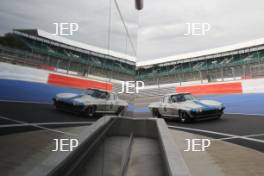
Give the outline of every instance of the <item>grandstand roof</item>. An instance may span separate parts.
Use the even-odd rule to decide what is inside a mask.
[[[111,50],[109,51],[106,49],[101,48],[93,46],[83,43],[69,39],[59,36],[51,34],[43,30],[39,29],[14,29],[15,32],[18,32],[26,34],[44,38],[60,43],[68,45],[74,47],[90,51],[101,54],[108,55],[122,59],[124,59],[130,61],[135,62],[135,57],[114,51]]]
[[[239,43],[222,47],[215,48],[201,51],[188,53],[176,55],[168,57],[155,59],[150,60],[142,61],[137,62],[136,65],[138,67],[148,66],[158,64],[164,63],[181,60],[205,56],[221,53],[237,50],[245,48],[255,47],[257,46],[264,45],[264,38],[260,38],[260,39],[253,40]]]

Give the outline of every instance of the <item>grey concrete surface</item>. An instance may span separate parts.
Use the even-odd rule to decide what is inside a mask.
[[[223,141],[214,141],[209,149],[205,152],[183,152],[186,147],[185,139],[202,138],[211,138],[175,130],[169,130],[169,135],[176,144],[177,149],[172,147],[172,152],[178,151],[183,158],[190,173],[194,176],[224,176],[260,176],[264,175],[263,165],[264,161],[264,154],[255,150],[227,142]],[[43,130],[39,131],[35,131],[23,133],[1,136],[0,139],[0,175],[9,176],[20,176],[27,175],[40,166],[42,170],[36,169],[46,174],[53,165],[53,168],[58,160],[64,158],[59,156],[53,164],[50,159],[57,155],[50,151],[54,148],[53,138],[65,138],[66,136],[58,133],[50,132]],[[136,137],[132,147],[131,157],[129,162],[128,173],[129,176],[138,176],[145,172],[143,175],[166,175],[166,172],[160,167],[165,164],[162,155],[162,150],[157,142],[156,138],[148,138]],[[122,156],[127,147],[128,137],[124,136],[110,136],[100,148],[96,151],[97,157],[94,161],[87,165],[88,170],[101,176],[102,171],[99,167],[95,167],[96,163],[103,164],[107,172],[103,175],[117,175],[120,166],[122,162]],[[61,128],[59,130],[76,134],[88,134],[88,131],[92,132],[95,128],[91,129],[90,127],[85,126],[81,127]],[[136,128],[143,131],[143,126]],[[47,166],[44,164],[50,162]],[[122,129],[126,128],[121,125]],[[103,119],[102,123],[106,122]]]
[[[103,168],[103,175],[116,175],[118,168],[121,169],[120,164],[122,160],[121,158],[125,156],[123,152],[111,154],[111,150],[115,151],[116,143],[121,143],[117,140],[111,145],[111,140],[110,141],[110,156],[105,157],[109,153],[97,151],[102,145],[104,150],[106,145],[105,146],[104,140],[112,139],[111,137],[124,137],[129,138],[130,134],[133,133],[136,140],[139,136],[141,138],[154,140],[159,145],[149,146],[149,151],[159,148],[159,154],[156,153],[155,158],[159,157],[162,159],[162,163],[156,172],[158,174],[172,176],[186,176],[190,175],[188,170],[171,137],[168,128],[163,119],[151,118],[144,119],[128,118],[118,118],[104,117],[91,126],[87,132],[80,134],[80,139],[83,143],[74,151],[67,156],[61,157],[57,155],[53,156],[49,159],[50,163],[54,163],[54,161],[62,160],[57,165],[49,174],[57,176],[63,174],[80,175],[78,174],[85,173],[89,175],[93,174],[94,175],[99,174],[100,169],[93,169],[86,172],[82,171],[82,167],[85,166],[84,162],[88,162],[86,168],[90,168],[89,164],[92,164],[92,168]],[[103,154],[106,162],[102,162],[102,166],[93,165],[90,161],[90,157],[95,151]],[[140,175],[152,175],[152,167],[158,164],[152,158],[148,160],[149,165],[145,165],[145,170],[140,170],[145,173],[140,173]],[[100,129],[107,129],[107,124],[111,124],[113,122],[106,134],[103,138],[99,137],[101,133]],[[100,143],[93,145],[95,139],[100,139]],[[104,168],[107,168],[108,164],[111,167],[105,172]],[[95,157],[96,162],[101,157]],[[39,169],[31,173],[38,173]],[[114,174],[112,170],[108,171],[112,167]],[[135,173],[129,171],[132,175]],[[90,142],[90,138],[94,140]],[[146,141],[143,143],[149,144]],[[139,172],[134,174],[139,175]],[[77,168],[73,165],[79,166]],[[133,144],[132,146],[132,152],[133,150]],[[131,155],[132,159],[133,155]]]
[[[106,138],[104,142],[98,149],[94,155],[88,160],[83,169],[78,176],[88,176],[92,175],[101,176],[99,175],[106,176],[115,176],[120,175],[121,171],[122,161],[126,151],[128,144],[129,138],[122,136],[114,136]],[[152,139],[140,138],[135,138],[133,143],[132,150],[128,167],[127,176],[138,176],[142,175],[147,176],[166,176],[163,166],[163,162],[161,156],[161,152],[157,141]]]
[[[122,162],[122,157],[123,157],[127,147],[129,139],[128,137],[120,136],[117,136],[113,137],[109,137],[106,139],[104,141],[96,151],[92,157],[91,156],[87,162],[86,162],[84,167],[78,175],[81,176],[88,176],[92,175],[97,176],[103,176],[120,175]]]
[[[110,135],[117,136],[130,136],[131,132],[133,132],[135,136],[141,137],[154,138],[158,139],[159,135],[158,137],[157,123],[156,118],[140,118],[142,119],[136,118],[118,118],[118,120],[113,126],[110,130],[108,134]]]
[[[185,132],[176,130],[170,130],[171,133],[184,159],[186,164],[190,171],[193,176],[255,176],[264,176],[263,162],[264,164],[264,153],[248,148],[235,144],[230,143],[225,141],[212,141],[211,147],[210,147],[204,152],[187,152],[183,150],[186,149],[186,144],[185,139],[213,139],[208,137]]]
[[[142,176],[140,175],[149,176],[165,176],[167,175],[166,171],[163,166],[164,166],[164,161],[162,158],[162,152],[159,147],[159,144],[157,140],[142,138],[135,138],[134,141],[131,154],[130,160],[129,162],[127,176]]]
[[[29,174],[33,169],[39,167],[43,163],[51,156],[56,153],[51,151],[55,148],[55,144],[53,140],[55,138],[69,138],[69,136],[58,133],[48,131],[44,130],[38,130],[40,131],[35,131],[8,135],[0,136],[0,175],[7,176],[21,176]],[[83,131],[88,129],[90,126],[84,126],[80,127],[62,128],[58,130],[65,132],[69,132],[75,134],[79,134]],[[47,167],[43,167],[44,173],[46,173],[45,168]]]
[[[106,117],[101,118],[88,128],[82,131],[78,134],[79,146],[69,153],[57,152],[49,157],[46,161],[42,163],[28,174],[29,176],[33,176],[38,175],[38,176],[45,175],[49,174],[47,175],[57,176],[64,175],[64,172],[68,171],[68,170],[73,168],[74,165],[78,165],[80,163],[76,162],[81,158],[82,158],[84,154],[83,154],[88,148],[87,144],[90,145],[90,143],[95,141],[102,132],[106,129],[108,125],[112,123],[113,121],[112,117],[108,116],[104,116]],[[45,171],[42,171],[44,167]]]
[[[117,148],[118,144],[122,146],[124,138],[129,138],[131,131],[135,137],[135,142],[132,146],[132,150],[128,167],[128,174],[137,176],[138,175],[158,175],[167,176],[165,175],[174,176],[188,176],[189,172],[179,152],[178,152],[173,140],[169,134],[169,131],[163,119],[149,118],[145,119],[117,118],[117,122],[113,124],[104,143],[100,145],[100,150],[95,151],[97,154],[87,161],[84,171],[79,172],[85,175],[95,175],[99,174],[108,175],[117,175],[118,171],[121,172],[121,168],[122,158],[126,155],[123,152],[123,148],[119,149],[120,153],[114,152]],[[105,158],[104,163],[98,159],[102,154]],[[113,150],[115,157],[110,151]],[[113,170],[107,168],[109,165]],[[114,138],[115,143],[112,143]],[[102,152],[102,145],[104,150]]]
[[[163,119],[157,119],[157,126],[159,133],[159,137],[161,148],[163,152],[163,154],[164,162],[167,168],[168,174],[171,176],[188,176],[191,174],[190,173],[182,156],[180,152],[178,147],[173,139],[165,122]]]

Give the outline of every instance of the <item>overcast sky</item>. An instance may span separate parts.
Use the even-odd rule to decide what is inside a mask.
[[[190,52],[213,48],[259,38],[264,37],[264,0],[161,0],[145,0],[145,7],[143,11],[140,15],[139,22],[140,27],[138,41],[140,46],[138,49],[139,57],[143,59],[152,58],[157,58]],[[195,23],[193,22],[210,23],[212,27],[210,31],[204,36],[185,36],[187,29],[186,23]]]
[[[259,38],[264,37],[264,0],[159,0],[144,0],[144,9],[138,13],[134,8],[134,0],[119,0],[120,7],[127,25],[133,42],[137,50],[137,60],[144,60],[165,57],[190,52],[213,48]],[[55,33],[55,28],[52,22],[74,22],[79,23],[80,27],[79,31],[69,38],[76,40],[92,45],[107,48],[108,44],[109,0],[22,0],[1,0],[0,13],[0,33],[2,34],[10,31],[14,28],[39,28],[51,33]],[[110,49],[129,54],[133,54],[131,47],[128,41],[123,27],[113,2],[112,1]],[[187,29],[186,23],[195,23],[210,23],[212,27],[210,31],[204,36],[185,36]]]
[[[55,26],[53,23],[63,22],[64,23],[79,23],[79,31],[73,33],[73,36],[66,36],[69,38],[91,45],[97,46],[103,48],[108,48],[108,39],[109,29],[111,30],[110,41],[110,49],[131,55],[135,55],[132,50],[132,48],[127,39],[125,30],[122,23],[116,7],[113,0],[111,0],[111,9],[110,8],[110,0],[1,0],[0,13],[0,35],[11,31],[15,28],[38,28],[51,33],[55,33]],[[127,26],[134,46],[136,48],[137,40],[138,18],[138,11],[136,11],[134,1],[132,0],[119,0],[118,2]],[[111,10],[111,26],[109,27],[109,11]]]

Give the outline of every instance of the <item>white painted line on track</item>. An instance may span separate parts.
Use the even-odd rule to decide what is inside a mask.
[[[264,140],[251,138],[252,137],[260,136],[264,134],[255,134],[243,136],[230,134],[229,133],[225,133],[212,131],[199,129],[193,128],[184,127],[174,126],[168,126],[169,128],[176,129],[186,130],[200,132],[206,133],[219,135],[224,136],[229,136],[226,138],[213,139],[212,141],[216,141],[232,139],[239,138],[237,139],[242,139],[246,140],[251,141],[262,143],[264,143]]]
[[[47,130],[47,131],[59,133],[67,135],[76,137],[77,136],[79,135],[71,133],[60,131],[61,130],[52,129],[37,125],[30,123],[17,120],[11,119],[6,117],[0,116],[0,118],[6,120],[21,124],[28,125],[26,126],[31,126],[41,129]]]
[[[245,115],[252,116],[263,116],[264,118],[264,114],[254,114],[240,113],[225,113],[223,114],[232,115],[240,115],[247,116]]]
[[[247,137],[255,137],[264,136],[264,133],[259,133],[261,134],[255,134],[247,135]]]
[[[28,126],[33,125],[43,126],[48,125],[90,125],[94,122],[80,122],[76,121],[78,122],[49,122],[39,123],[35,123],[19,124],[12,124],[0,125],[0,128],[18,127]]]
[[[16,103],[23,103],[27,104],[25,103],[34,104],[48,104],[49,105],[53,103],[46,102],[42,102],[28,101],[23,101],[9,100],[0,100],[0,102]]]
[[[244,138],[242,139],[246,138],[244,137],[249,138],[250,136],[250,139],[254,139],[255,138],[251,138],[251,137],[255,137],[264,136],[264,133],[260,133],[262,134],[254,134],[248,135],[238,136],[236,135],[232,137],[228,137],[224,138],[213,139],[214,141],[221,140],[226,140],[240,138]],[[261,140],[259,141],[264,141],[262,140]]]

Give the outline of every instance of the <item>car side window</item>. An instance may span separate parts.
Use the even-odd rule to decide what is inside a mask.
[[[171,95],[168,99],[168,103],[172,103],[172,98]]]
[[[178,102],[182,102],[186,100],[185,99],[183,95],[173,95],[171,98],[172,103]]]
[[[171,97],[170,100],[171,98],[171,103],[175,103],[178,102],[177,97],[178,96],[173,95],[175,96],[171,96]]]
[[[98,96],[97,97],[102,99],[106,99],[106,100],[110,98],[110,94],[106,92],[99,92]]]

